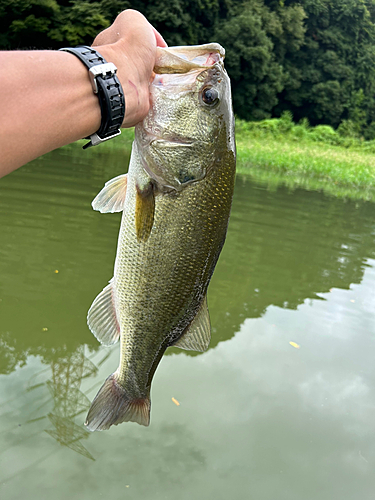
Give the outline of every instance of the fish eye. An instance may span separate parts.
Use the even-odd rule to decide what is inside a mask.
[[[213,87],[207,87],[203,89],[202,94],[202,99],[205,104],[211,106],[215,105],[219,100],[219,94],[217,90]]]

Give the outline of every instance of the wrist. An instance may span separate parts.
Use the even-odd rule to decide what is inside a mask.
[[[108,62],[97,50],[92,47],[86,46],[60,48],[60,51],[71,53],[87,68],[90,82],[92,86],[92,90],[99,102],[101,113],[101,123],[99,129],[94,133],[86,137],[91,141],[82,148],[86,149],[88,147],[100,144],[100,143],[113,138],[121,134],[120,128],[123,122],[125,113],[125,106],[124,93],[120,82],[116,74],[118,69],[113,62]]]
[[[126,103],[126,110],[122,128],[132,127],[144,119],[149,109],[150,102],[149,87],[152,73],[153,61],[149,54],[145,56],[137,51],[137,47],[134,47],[130,39],[127,44],[125,39],[121,38],[117,42],[104,45],[94,45],[93,48],[99,52],[109,62],[113,62],[118,69],[117,74],[123,89]],[[150,68],[148,72],[141,67],[148,58],[150,61]],[[133,61],[133,56],[137,63],[136,65]]]
[[[121,127],[129,127],[128,122],[128,106],[132,107],[131,106],[132,102],[132,93],[129,86],[126,70],[127,64],[127,57],[121,43],[117,41],[116,43],[103,45],[98,45],[92,46],[93,49],[98,51],[103,57],[107,62],[112,62],[116,66],[117,70],[117,76],[121,84],[123,90],[126,103],[126,107],[124,119]]]

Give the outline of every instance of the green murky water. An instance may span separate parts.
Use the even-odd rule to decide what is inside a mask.
[[[87,407],[102,382],[118,365],[118,348],[101,348],[86,326],[85,315],[94,297],[112,276],[120,215],[102,215],[91,210],[90,203],[105,181],[124,171],[127,159],[119,152],[97,154],[70,149],[51,154],[0,180],[0,499],[94,500],[99,498],[156,500],[173,499],[333,500],[374,499],[375,480],[375,204],[340,200],[314,192],[281,188],[272,191],[238,176],[228,238],[211,283],[208,297],[213,329],[212,345],[206,353],[197,355],[171,349],[161,362],[153,381],[151,425],[148,429],[128,422],[105,432],[88,434],[82,425]],[[295,341],[300,350],[288,344]]]

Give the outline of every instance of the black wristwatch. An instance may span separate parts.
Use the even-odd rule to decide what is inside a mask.
[[[86,138],[91,140],[82,148],[84,149],[93,146],[117,136],[121,134],[121,127],[125,114],[125,100],[123,90],[119,80],[116,75],[117,69],[113,63],[109,63],[94,49],[88,46],[79,46],[74,48],[62,48],[58,50],[69,52],[78,57],[89,69],[89,75],[92,85],[94,93],[98,95],[102,115],[100,128],[97,132]]]

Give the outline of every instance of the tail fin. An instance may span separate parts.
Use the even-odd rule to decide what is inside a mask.
[[[129,398],[125,390],[119,383],[116,377],[116,372],[108,377],[94,399],[91,406],[86,419],[85,424],[90,431],[109,429],[111,425],[116,425],[123,422],[131,421],[136,422],[141,425],[148,426],[150,421],[150,400],[149,396],[142,398],[135,399]]]

